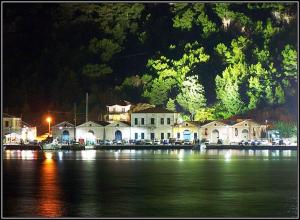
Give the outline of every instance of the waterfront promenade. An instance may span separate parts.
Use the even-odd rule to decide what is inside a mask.
[[[39,145],[5,145],[4,148],[6,150],[86,150],[90,149],[103,150],[111,150],[128,149],[143,150],[152,149],[150,150],[162,149],[160,150],[167,149],[192,149],[196,150],[201,149],[224,149],[257,150],[297,150],[299,146],[271,145],[220,145],[214,145],[106,145],[84,146],[78,146],[68,145],[56,146],[45,148],[45,146]]]

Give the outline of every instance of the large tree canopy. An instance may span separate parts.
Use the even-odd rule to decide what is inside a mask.
[[[3,30],[4,110],[12,113],[37,112],[52,109],[71,111],[74,102],[78,102],[78,111],[83,113],[85,92],[90,93],[90,108],[105,112],[105,104],[121,98],[135,102],[148,102],[174,110],[183,111],[196,120],[204,120],[219,117],[224,118],[268,105],[270,106],[297,102],[298,71],[297,58],[297,5],[293,3],[225,3],[96,3],[6,4],[3,13]]]

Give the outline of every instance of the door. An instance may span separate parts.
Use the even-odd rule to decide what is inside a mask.
[[[219,131],[216,129],[212,131],[212,138],[211,142],[213,143],[217,143],[219,138]]]
[[[115,140],[117,141],[122,140],[122,134],[120,130],[117,130],[115,133]]]
[[[62,134],[62,143],[68,143],[69,142],[70,134],[69,136],[69,131],[68,130],[64,130]]]
[[[184,130],[183,135],[183,139],[186,140],[191,140],[191,132],[188,130]]]
[[[247,129],[243,129],[242,132],[242,136],[243,140],[248,140],[249,139],[249,135],[247,134],[249,133]]]

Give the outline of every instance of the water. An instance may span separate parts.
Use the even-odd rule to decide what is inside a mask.
[[[185,150],[128,150],[116,151],[88,150],[84,151],[3,151],[3,217],[10,217],[294,217],[298,216],[298,170],[297,151],[261,150],[205,150],[201,151]]]

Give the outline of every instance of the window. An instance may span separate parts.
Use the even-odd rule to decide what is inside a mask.
[[[135,118],[135,125],[139,124],[138,123],[138,118]]]
[[[141,118],[141,124],[144,125],[144,118]]]
[[[135,133],[135,140],[139,139],[138,138],[138,133]]]
[[[205,128],[205,136],[209,135],[208,134],[208,130],[209,129]]]
[[[154,118],[151,118],[151,124],[154,124]]]
[[[244,125],[247,126],[247,124]]]
[[[116,108],[113,108],[113,112],[116,112]]]
[[[170,124],[170,118],[167,118],[167,124]]]
[[[161,133],[161,138],[163,141],[164,137],[164,133]]]
[[[161,123],[163,126],[164,122],[164,118],[161,118]]]
[[[167,133],[167,138],[169,139],[171,135],[171,133]]]
[[[180,136],[180,133],[177,133],[177,137],[179,140]]]
[[[155,137],[155,134],[153,133],[152,134],[151,132],[150,137],[152,141]]]
[[[194,133],[194,140],[198,139],[197,138],[197,133]]]
[[[144,133],[141,133],[141,139],[144,139]]]
[[[214,125],[215,126],[217,126],[216,122]]]
[[[253,127],[253,135],[255,138],[256,134],[255,129]]]
[[[9,127],[9,121],[5,121],[5,127]]]
[[[235,136],[238,136],[238,130],[239,129],[235,128]]]
[[[122,112],[125,112],[125,108],[122,108]]]

